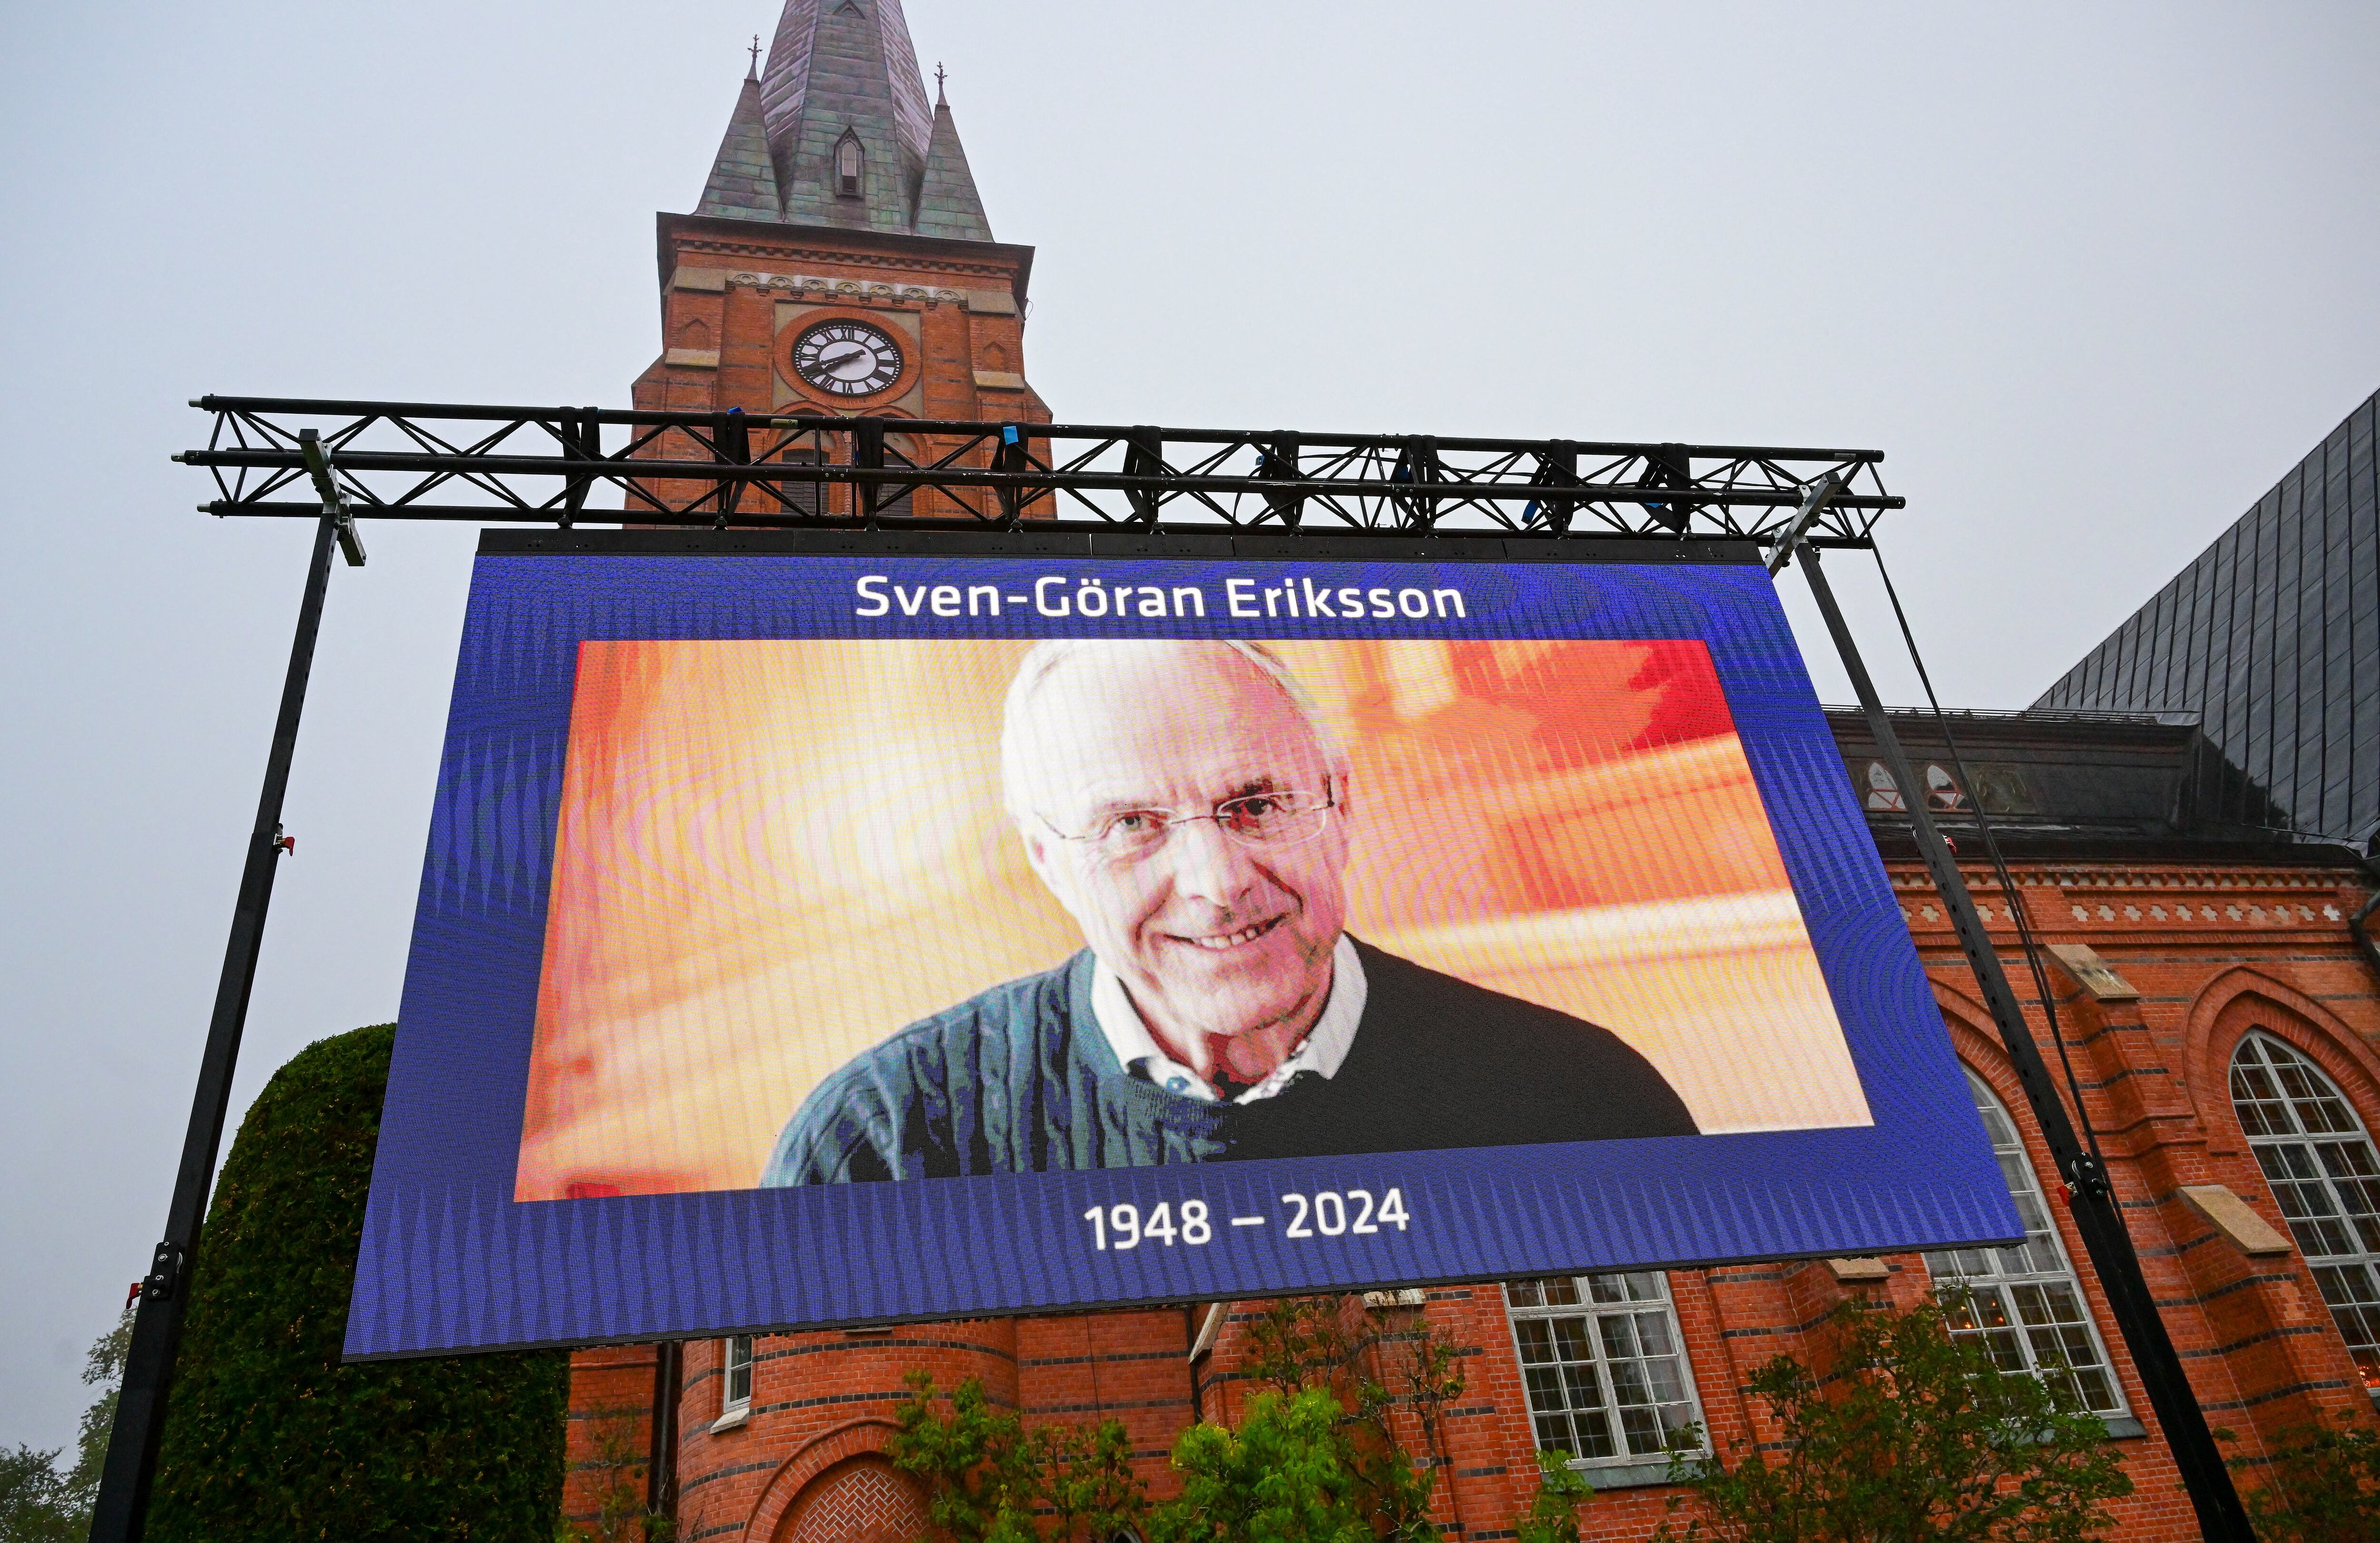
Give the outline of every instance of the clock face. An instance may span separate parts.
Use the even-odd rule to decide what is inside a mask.
[[[866,322],[838,320],[814,325],[796,339],[791,351],[791,362],[802,379],[816,388],[841,396],[856,397],[882,392],[895,383],[904,371],[904,356],[896,340],[885,331]]]

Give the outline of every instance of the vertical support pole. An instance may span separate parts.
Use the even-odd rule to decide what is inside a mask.
[[[1279,431],[1262,449],[1258,474],[1265,479],[1293,482],[1301,479],[1301,436],[1293,431]],[[1284,525],[1294,529],[1301,524],[1305,498],[1296,493],[1267,492],[1266,498],[1269,511]]]
[[[90,1536],[92,1543],[136,1543],[142,1534],[201,1223],[224,1126],[281,845],[281,814],[341,519],[326,512],[316,531],[254,828],[251,833],[164,1233],[142,1286]]]
[[[1953,857],[1925,808],[1923,785],[1898,738],[1828,583],[1815,548],[1803,543],[1794,548],[1888,770],[1901,790],[1917,844],[2059,1172],[2071,1186],[2070,1209],[2123,1340],[2149,1396],[2204,1537],[2215,1543],[2254,1543],[2251,1525],[2150,1293],[2114,1192],[2098,1160],[2080,1139]]]
[[[1127,432],[1123,473],[1129,477],[1156,479],[1163,474],[1162,433],[1158,427],[1143,425],[1133,428]],[[1127,489],[1127,497],[1135,519],[1145,524],[1154,524],[1158,518],[1161,501],[1158,493],[1147,488]]]
[[[851,463],[856,471],[882,470],[885,465],[884,420],[873,417],[850,419],[852,441]],[[857,477],[853,480],[855,512],[873,529],[880,506],[891,501],[880,483]]]
[[[1539,468],[1534,482],[1555,490],[1577,485],[1579,449],[1573,442],[1556,440],[1539,456]],[[1548,494],[1529,506],[1530,514],[1541,516],[1546,526],[1559,536],[1568,534],[1575,508],[1575,500],[1557,492]]]
[[[656,1361],[649,1452],[647,1511],[675,1522],[676,1513],[680,1401],[683,1393],[683,1343],[667,1340],[655,1344]]]
[[[729,408],[716,430],[716,450],[721,461],[733,465],[747,465],[752,460],[748,425],[741,408]],[[746,487],[743,481],[722,476],[717,484],[717,517],[714,528],[724,529],[738,507]]]
[[[1679,443],[1666,443],[1649,448],[1645,455],[1645,480],[1651,486],[1686,490],[1694,485],[1689,447]],[[1685,502],[1644,504],[1646,514],[1657,523],[1683,537],[1686,533],[1695,504]]]
[[[1023,474],[1030,468],[1029,451],[1021,424],[1005,424],[1002,426],[992,469],[1004,473]],[[997,490],[1003,520],[1012,525],[1022,517],[1026,500],[1023,489],[1012,484],[1002,484]]]

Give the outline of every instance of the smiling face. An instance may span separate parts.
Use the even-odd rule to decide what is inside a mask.
[[[1079,644],[1050,665],[1013,719],[1010,796],[1033,869],[1081,926],[1090,948],[1123,982],[1148,1026],[1176,1057],[1204,1072],[1208,1041],[1271,1037],[1283,1053],[1308,1029],[1329,998],[1332,952],[1344,925],[1346,776],[1281,686],[1245,656],[1218,642]],[[1338,805],[1317,837],[1292,844],[1248,844],[1210,819],[1182,819],[1154,847],[1125,857],[1080,839],[1115,819],[1151,809],[1200,817],[1232,798],[1286,790],[1332,794]]]

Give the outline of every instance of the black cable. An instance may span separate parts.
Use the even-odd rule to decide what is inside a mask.
[[[1972,807],[1985,850],[2017,931],[2074,1104],[2074,1112],[2103,1184],[2107,1171],[2095,1131],[2092,1124],[2060,1027],[2058,1012],[2023,900],[2000,851],[1976,784],[1967,770],[1948,719],[1939,703],[1878,545],[1871,539],[1870,548],[1909,654],[1936,722],[1947,744],[1959,782]],[[1909,790],[1903,796],[1925,796],[1925,789]]]

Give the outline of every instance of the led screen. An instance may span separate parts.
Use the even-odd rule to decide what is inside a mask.
[[[675,553],[685,537],[492,538],[475,575],[347,1345],[356,1356],[840,1324],[1920,1246],[2013,1237],[2018,1227],[1867,831],[1766,574],[1750,561],[1521,561],[1496,543],[1433,542],[1421,554],[1303,560],[1140,539],[1130,556],[1064,542],[915,536],[871,550]]]

